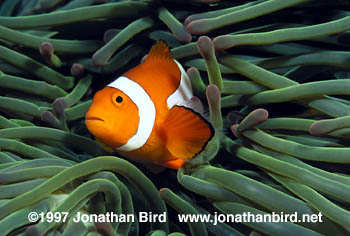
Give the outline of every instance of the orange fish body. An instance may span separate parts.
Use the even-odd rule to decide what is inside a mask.
[[[160,41],[150,50],[146,59],[139,65],[126,73],[95,94],[93,101],[86,115],[86,124],[89,130],[107,150],[115,151],[132,160],[148,164],[156,164],[177,170],[186,160],[192,158],[203,149],[214,133],[211,125],[198,113],[186,106],[193,96],[190,82],[181,65],[173,59],[166,44]]]

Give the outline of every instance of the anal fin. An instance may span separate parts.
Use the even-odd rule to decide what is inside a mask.
[[[176,160],[171,160],[164,162],[158,163],[161,165],[168,168],[177,170],[184,164],[185,160],[181,159],[174,159]]]
[[[181,106],[175,106],[170,109],[168,114],[165,120],[162,124],[160,128],[161,134],[165,141],[165,144],[168,150],[174,157],[179,158],[184,160],[192,158],[204,148],[207,143],[214,135],[214,131],[210,123],[206,120],[198,113],[189,108]]]

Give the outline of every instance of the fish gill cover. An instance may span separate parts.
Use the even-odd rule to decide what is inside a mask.
[[[270,235],[275,236],[316,235],[349,236],[350,210],[350,141],[350,2],[346,0],[321,1],[293,0],[220,1],[216,0],[105,1],[99,0],[3,0],[0,7],[0,235],[178,235]],[[174,57],[186,68],[195,93],[208,108],[210,119],[216,132],[214,138],[198,156],[184,164],[177,172],[169,169],[157,174],[151,173],[143,165],[130,162],[106,151],[94,141],[84,125],[84,116],[95,92],[140,62],[156,39],[168,43]],[[226,220],[181,223],[178,218],[179,214],[205,215],[215,217],[241,216],[248,213],[254,216],[296,214],[317,216],[319,220],[312,222],[253,222],[252,219],[233,222]],[[73,222],[74,217],[80,214],[92,215],[108,213],[137,216],[132,220],[113,222]],[[165,216],[165,220],[149,218],[146,222],[142,222],[140,213]],[[37,218],[30,218],[30,212],[38,213]]]

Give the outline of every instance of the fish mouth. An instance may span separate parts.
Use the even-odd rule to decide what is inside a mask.
[[[86,117],[86,121],[100,121],[104,122],[104,120],[100,118],[96,117]]]

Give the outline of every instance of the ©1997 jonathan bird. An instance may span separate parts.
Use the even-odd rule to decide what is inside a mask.
[[[159,41],[151,49],[146,58],[141,64],[133,68],[96,93],[86,116],[86,124],[89,131],[95,136],[97,141],[108,151],[115,151],[127,158],[150,166],[154,164],[178,170],[187,159],[191,159],[202,150],[214,135],[214,131],[211,125],[200,113],[195,111],[196,107],[192,91],[191,85],[186,73],[180,64],[172,58],[169,48],[164,42]]]

